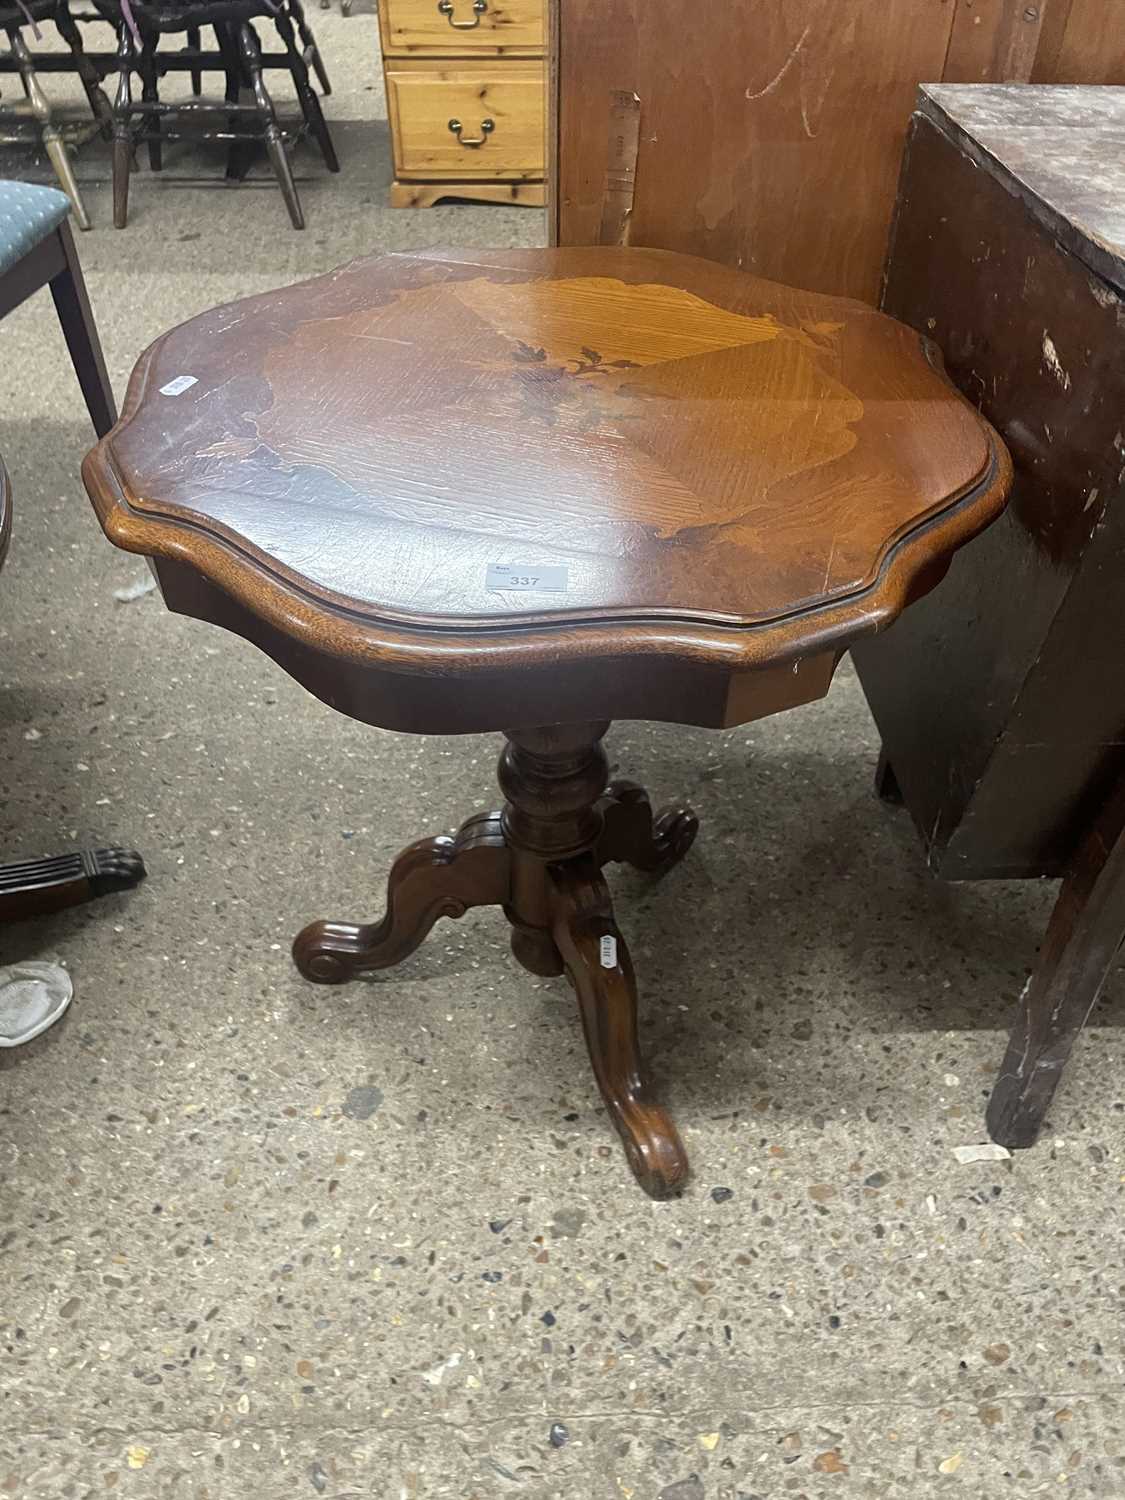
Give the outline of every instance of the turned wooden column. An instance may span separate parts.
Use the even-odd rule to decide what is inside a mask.
[[[563,973],[563,961],[551,933],[553,914],[548,866],[593,850],[601,836],[604,819],[598,803],[608,783],[608,760],[601,742],[610,725],[604,721],[505,732],[508,741],[499,758],[498,781],[506,800],[500,823],[512,857],[510,901],[504,906],[512,927],[511,945],[514,956],[528,971],[544,977]]]

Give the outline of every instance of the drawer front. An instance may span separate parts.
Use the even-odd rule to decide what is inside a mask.
[[[544,165],[544,78],[539,66],[497,63],[487,68],[452,68],[437,70],[387,70],[387,92],[397,176],[412,178],[474,178],[542,177]],[[460,131],[449,128],[456,121]]]
[[[380,11],[384,52],[415,55],[513,51],[540,52],[544,45],[544,0],[440,0],[445,8],[439,10],[439,0],[382,0]]]

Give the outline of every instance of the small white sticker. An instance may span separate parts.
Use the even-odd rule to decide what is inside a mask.
[[[486,565],[485,590],[491,592],[524,591],[545,592],[566,592],[568,588],[568,568],[562,565],[506,564],[493,563]]]
[[[600,963],[603,968],[612,969],[617,966],[617,944],[615,936],[607,933],[600,938]]]
[[[160,393],[169,396],[178,396],[197,383],[198,378],[191,375],[179,375],[160,388]]]

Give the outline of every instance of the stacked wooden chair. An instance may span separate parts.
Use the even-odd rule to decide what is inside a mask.
[[[94,60],[86,53],[79,29],[64,0],[0,0],[0,27],[8,42],[8,52],[0,58],[0,73],[19,74],[25,99],[13,107],[0,104],[0,141],[11,144],[24,140],[24,132],[14,129],[15,123],[29,116],[35,121],[41,141],[60,183],[69,198],[76,221],[83,230],[91,225],[73,170],[68,147],[38,75],[35,53],[26,45],[25,30],[41,38],[43,25],[53,26],[69,46],[73,67],[84,87],[95,120],[108,141],[112,130],[111,105],[101,86],[101,74]]]
[[[299,0],[95,0],[100,13],[115,25],[118,37],[118,83],[113,108],[113,187],[115,228],[127,224],[130,176],[137,144],[146,142],[150,169],[162,170],[164,143],[183,137],[182,123],[193,115],[205,122],[195,137],[229,143],[227,177],[241,176],[245,142],[259,142],[264,145],[294,227],[304,228],[304,217],[288,156],[287,141],[264,77],[267,63],[286,66],[291,74],[306,130],[315,138],[330,172],[340,170],[335,148],[310,78],[310,67],[325,93],[331,91],[327,75]],[[166,103],[159,98],[159,81],[165,73],[186,68],[192,72],[193,99]],[[220,103],[200,99],[200,76],[207,70],[223,72],[226,98]],[[272,25],[284,46],[284,54],[265,58],[255,23]],[[167,36],[186,35],[187,47],[161,51],[160,44]],[[208,28],[215,34],[216,50],[204,50],[199,41]],[[141,100],[133,94],[133,73],[141,79]],[[251,98],[242,102],[244,88]]]

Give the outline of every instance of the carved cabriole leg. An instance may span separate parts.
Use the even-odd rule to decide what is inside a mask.
[[[698,816],[688,807],[669,808],[654,816],[647,793],[643,786],[622,779],[611,784],[599,804],[604,823],[597,847],[598,863],[625,862],[639,870],[656,875],[665,873],[688,852],[698,831]]]
[[[419,946],[440,916],[460,917],[471,907],[505,904],[509,888],[509,856],[499,826],[499,814],[484,814],[465,823],[454,838],[443,836],[421,840],[407,847],[396,859],[388,880],[386,913],[380,922],[360,925],[321,920],[308,925],[296,938],[292,952],[298,969],[306,978],[323,983],[341,983],[357,975],[396,965]]]
[[[644,792],[631,788],[620,798],[605,794],[608,764],[601,741],[609,725],[600,722],[507,732],[509,743],[500,758],[499,777],[506,801],[501,823],[512,854],[512,895],[507,911],[513,925],[512,950],[523,966],[540,975],[566,971],[577,995],[593,1069],[608,1111],[625,1144],[628,1161],[643,1188],[654,1197],[667,1197],[681,1188],[688,1174],[686,1155],[668,1116],[649,1100],[637,1036],[636,988],[628,953],[614,919],[610,895],[599,868],[607,805],[621,835],[611,856],[658,864],[669,856],[654,838],[651,815]]]
[[[611,1118],[621,1136],[630,1166],[643,1189],[655,1198],[669,1198],[684,1186],[689,1170],[686,1154],[670,1116],[651,1099],[640,1050],[637,1027],[637,994],[631,959],[615,920],[610,894],[593,856],[585,856],[554,867],[550,875],[554,939],[576,994],[593,1070]]]

